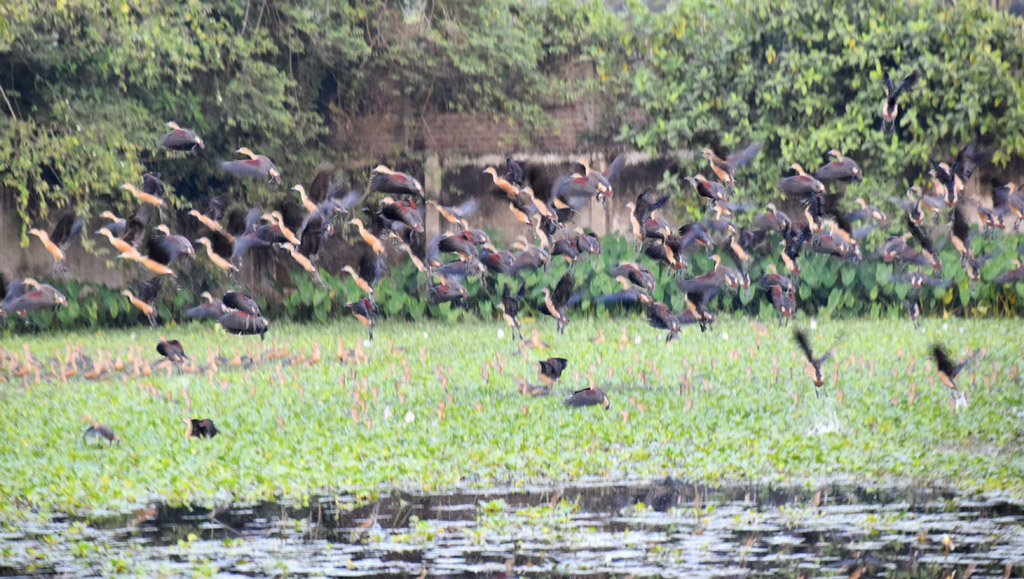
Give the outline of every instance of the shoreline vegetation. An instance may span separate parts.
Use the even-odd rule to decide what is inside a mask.
[[[966,492],[995,491],[1020,498],[1024,477],[1019,422],[1024,410],[1020,373],[1020,329],[1015,320],[925,319],[919,331],[908,321],[800,321],[816,344],[835,350],[818,397],[807,366],[775,321],[727,316],[705,334],[690,326],[668,345],[639,318],[574,320],[564,336],[555,334],[548,319],[524,321],[528,342],[535,328],[549,348],[536,350],[517,347],[499,323],[387,323],[371,344],[355,322],[300,326],[279,324],[272,339],[226,341],[224,332],[196,324],[166,328],[200,364],[219,355],[224,362],[211,375],[156,371],[147,376],[32,383],[4,374],[0,455],[5,518],[21,511],[119,510],[150,501],[204,504],[308,497],[333,490],[373,492],[384,487],[424,492],[469,487],[559,483],[592,478],[657,480],[667,476],[705,484],[837,480],[873,485],[890,483],[935,484]],[[40,363],[80,347],[84,353],[156,361],[156,332],[138,330],[28,336],[2,346],[11,355],[27,348]],[[978,358],[958,377],[967,405],[954,410],[951,393],[937,378],[926,349],[939,338],[958,356],[981,349]],[[545,397],[522,394],[523,382],[538,386],[537,362],[550,356],[565,356],[570,365]],[[565,407],[561,400],[592,381],[611,399],[611,409]],[[120,445],[82,441],[83,415],[106,423],[123,438]],[[186,439],[183,417],[213,418],[221,434],[212,439]]]

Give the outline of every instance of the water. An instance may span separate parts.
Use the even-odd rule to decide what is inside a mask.
[[[563,488],[497,489],[436,494],[389,493],[373,501],[349,495],[313,497],[307,505],[278,503],[198,509],[154,505],[132,513],[87,517],[61,516],[42,524],[23,524],[0,532],[0,575],[54,574],[69,577],[113,576],[121,573],[145,576],[305,577],[416,576],[610,576],[747,577],[753,576],[920,577],[1020,577],[1024,566],[1024,506],[998,497],[964,496],[944,491],[898,488],[869,489],[835,485],[812,489],[742,487],[710,488],[668,480],[655,484],[584,484]]]

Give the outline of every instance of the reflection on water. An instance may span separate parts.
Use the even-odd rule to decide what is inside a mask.
[[[492,576],[526,575],[736,577],[752,575],[894,577],[1020,577],[1024,559],[1024,510],[1020,504],[993,497],[967,497],[945,492],[902,488],[865,489],[835,485],[808,489],[749,487],[710,488],[668,480],[654,485],[591,483],[562,488],[496,489],[438,494],[389,493],[376,501],[359,503],[350,495],[313,498],[307,506],[283,503],[222,507],[213,511],[159,505],[115,516],[58,518],[41,525],[23,525],[0,532],[0,575],[57,574],[65,576],[156,575],[280,576],[463,575],[480,573]]]

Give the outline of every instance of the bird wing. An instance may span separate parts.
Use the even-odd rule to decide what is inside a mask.
[[[815,361],[809,340],[806,334],[802,330],[798,329],[794,331],[794,337],[800,349],[803,353],[807,361],[813,364]]]
[[[564,274],[557,284],[552,294],[552,302],[557,306],[563,306],[567,304],[573,293],[575,280],[571,271]]]
[[[138,284],[138,293],[137,297],[142,301],[149,304],[153,304],[160,290],[162,282],[162,276],[156,276]]]
[[[759,141],[754,141],[743,149],[732,153],[726,159],[726,161],[733,170],[753,159],[760,151],[763,144]]]

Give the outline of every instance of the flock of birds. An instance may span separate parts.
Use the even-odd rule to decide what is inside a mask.
[[[451,208],[427,199],[417,178],[379,164],[371,173],[368,192],[341,188],[331,164],[319,167],[308,189],[298,184],[270,211],[229,205],[222,196],[211,197],[204,211],[188,211],[200,233],[192,239],[205,248],[205,258],[238,286],[238,268],[258,249],[290,261],[323,287],[317,263],[321,247],[341,222],[357,231],[360,257],[342,269],[366,295],[344,307],[368,329],[371,341],[378,313],[374,287],[386,272],[389,248],[412,262],[427,279],[429,303],[458,302],[468,295],[463,283],[469,275],[516,276],[522,272],[549,268],[553,259],[564,259],[570,266],[551,288],[545,287],[537,310],[552,317],[560,334],[570,326],[569,310],[580,300],[572,266],[585,255],[601,253],[601,239],[573,225],[578,210],[595,198],[606,207],[626,160],[620,155],[602,173],[583,161],[555,181],[545,201],[530,187],[538,168],[509,158],[502,171],[490,166],[484,172],[525,232],[508,248],[498,249],[484,232],[469,225],[481,202],[476,195]],[[843,208],[846,185],[864,178],[858,163],[834,148],[827,161],[810,174],[797,162],[776,184],[786,200],[802,202],[803,214],[789,216],[773,202],[741,228],[732,219],[753,207],[735,200],[738,170],[761,151],[758,142],[723,158],[710,149],[702,150],[710,172],[686,177],[696,194],[708,204],[708,218],[674,227],[660,212],[670,198],[649,189],[627,204],[637,260],[620,263],[609,271],[622,290],[595,298],[602,304],[638,304],[652,327],[666,331],[666,342],[675,339],[686,325],[711,326],[716,319],[708,304],[718,292],[750,288],[749,269],[756,255],[770,262],[757,282],[779,314],[779,326],[795,314],[801,255],[808,251],[855,263],[864,257],[861,242],[871,230],[892,225],[884,212],[858,197],[856,209]],[[945,287],[936,244],[947,234],[971,280],[980,280],[980,266],[992,257],[974,254],[966,212],[973,204],[964,195],[965,182],[991,155],[971,142],[950,163],[932,161],[930,195],[915,184],[899,203],[904,232],[889,235],[874,253],[885,262],[908,266],[890,281],[910,285],[908,312],[916,324],[920,311],[917,295],[923,286]],[[180,259],[198,260],[192,241],[161,223],[151,228],[154,213],[162,222],[167,205],[164,185],[155,175],[145,174],[140,188],[130,183],[122,185],[139,203],[127,219],[104,210],[105,223],[98,231],[123,258],[152,275],[122,295],[155,327],[159,322],[155,305],[166,277],[174,277]],[[185,311],[185,318],[214,320],[231,334],[264,336],[271,326],[246,291],[228,291],[219,298],[204,292],[205,302]],[[28,278],[0,283],[0,315],[68,305],[66,298],[51,285]],[[55,273],[67,275],[66,252],[82,231],[84,220],[68,207],[58,214],[54,228],[29,230],[54,258]],[[1004,231],[1010,219],[1024,220],[1024,193],[1010,183],[994,189],[992,207],[974,206],[983,224],[992,231]],[[241,159],[220,163],[228,174],[280,184],[283,176],[270,158],[240,147]],[[526,287],[504,283],[499,309],[515,340],[524,341],[519,314]],[[674,270],[682,304],[679,310],[653,299],[657,279],[646,264]],[[197,133],[170,122],[159,143],[169,150],[197,153],[205,144]],[[882,129],[895,127],[899,96],[912,89],[918,78],[914,73],[894,85],[887,77]],[[957,375],[970,360],[956,362],[938,343],[930,349],[942,383],[955,392]],[[811,369],[816,390],[823,384],[822,366],[833,352],[816,356],[806,332],[795,330],[794,339]],[[541,386],[521,385],[520,392],[545,394],[567,366],[565,358],[551,358],[540,363]],[[180,342],[161,339],[158,350],[168,364],[188,369],[190,362]],[[592,385],[564,400],[570,406],[611,405],[605,393]],[[426,241],[424,219],[426,204],[434,205],[451,230]],[[687,278],[690,254],[716,250],[711,271]],[[190,436],[216,435],[212,421],[188,421]],[[991,280],[998,284],[1024,281],[1024,271],[1018,259],[1015,268]],[[95,422],[85,434],[113,441],[118,437],[107,427]],[[101,374],[114,369],[111,362],[90,360],[92,371]],[[371,191],[384,195],[374,203],[363,204]],[[6,368],[17,367],[16,357],[7,358]]]

